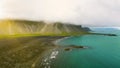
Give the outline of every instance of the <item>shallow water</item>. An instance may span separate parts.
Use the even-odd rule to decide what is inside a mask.
[[[84,35],[86,36],[82,36],[67,38],[65,39],[60,41],[59,44],[62,46],[67,46],[73,44],[78,46],[80,45],[87,46],[90,48],[84,49],[74,49],[71,51],[64,51],[64,49],[59,49],[59,52],[55,59],[52,59],[52,62],[50,64],[50,68],[120,68],[120,36],[110,36],[94,35]],[[111,31],[119,35],[120,33],[120,31]],[[111,32],[106,32],[109,33]]]

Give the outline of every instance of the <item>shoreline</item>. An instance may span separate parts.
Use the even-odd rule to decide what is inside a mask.
[[[54,41],[51,42],[55,44],[56,45],[60,45],[58,43],[63,40],[71,37],[64,37],[59,39],[58,39]]]
[[[0,55],[1,53],[0,58],[0,67],[3,68],[11,68],[18,67],[27,68],[25,67],[29,68],[28,67],[30,68],[36,66],[37,63],[37,65],[40,64],[42,63],[38,61],[42,61],[42,60],[44,57],[45,56],[52,52],[55,48],[58,48],[58,45],[56,45],[52,42],[55,41],[58,39],[64,38],[63,36],[49,37],[50,36],[45,37],[41,36],[43,37],[38,36],[36,37],[24,37],[14,38],[10,38],[0,39]]]
[[[42,63],[38,61],[42,61],[42,57],[46,56],[53,51],[53,49],[61,47],[58,43],[62,40],[72,37],[74,36],[29,36],[25,37],[25,36],[23,37],[18,37],[8,38],[0,39],[0,55],[1,53],[0,60],[1,60],[0,63],[0,67],[7,68],[13,68],[17,66],[18,65],[23,68],[29,67],[31,68],[31,64],[33,68],[34,68],[34,65],[35,67],[37,63],[37,65]],[[75,48],[76,49],[81,48],[83,47],[71,46],[71,48]],[[89,35],[96,35],[94,34],[86,34]],[[79,35],[82,36],[84,35]],[[70,49],[65,49],[68,50]]]

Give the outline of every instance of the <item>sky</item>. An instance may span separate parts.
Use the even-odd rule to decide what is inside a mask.
[[[69,23],[76,24],[80,24],[86,26],[97,26],[101,27],[104,26],[111,27],[111,26],[115,27],[119,27],[120,25],[120,0],[0,0],[0,17],[1,19],[6,18],[26,19],[35,20],[55,21],[59,21]]]

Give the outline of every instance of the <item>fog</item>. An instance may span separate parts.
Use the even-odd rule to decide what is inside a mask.
[[[120,0],[0,0],[0,18],[11,18],[24,19],[37,20],[54,21],[59,21],[68,23],[77,24],[81,24],[85,26],[100,26],[98,27],[106,26],[111,27],[111,26],[115,27],[119,27],[120,25]]]

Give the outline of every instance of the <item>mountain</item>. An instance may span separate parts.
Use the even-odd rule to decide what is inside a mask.
[[[43,21],[35,21],[21,20],[0,20],[0,35],[11,35],[26,34],[31,34],[46,35],[64,35],[62,36],[67,35],[71,35],[76,34],[74,35],[78,34],[76,35],[80,34],[87,33],[90,29],[86,27],[84,28],[80,25],[66,24],[60,23],[62,22],[47,23]]]

